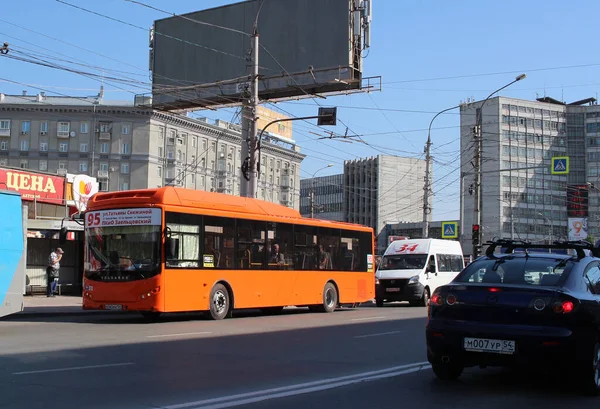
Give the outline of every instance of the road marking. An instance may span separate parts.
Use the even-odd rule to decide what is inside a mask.
[[[350,320],[353,321],[362,321],[369,320],[382,319],[387,317],[381,316],[376,316],[378,317],[374,317],[356,318]]]
[[[212,334],[212,332],[194,332],[192,333],[186,333],[172,334],[152,335],[146,337],[149,338],[154,338],[171,337],[184,336],[195,335],[199,335]]]
[[[379,336],[386,335],[401,333],[405,332],[407,331],[393,331],[389,332],[379,333],[354,336],[354,338],[363,338]]]
[[[129,362],[125,363],[120,363],[99,365],[85,366],[77,367],[57,368],[51,369],[30,371],[16,372],[11,375],[35,374],[39,373],[43,373],[56,372],[78,370],[91,369],[113,367],[135,365],[135,363]]]
[[[203,400],[167,406],[163,409],[219,409],[245,405],[262,401],[326,390],[362,382],[386,378],[413,373],[431,367],[428,362],[420,362],[411,364],[393,367],[381,370],[372,371],[351,375],[298,384],[222,397]]]

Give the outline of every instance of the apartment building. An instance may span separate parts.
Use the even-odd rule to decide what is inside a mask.
[[[35,95],[0,95],[0,166],[10,166],[64,175],[68,173],[83,174],[97,177],[101,191],[107,191],[152,188],[168,185],[240,195],[241,169],[241,129],[239,125],[217,120],[213,125],[207,121],[151,109],[147,97],[136,97],[134,101],[107,101],[102,90],[96,97],[70,97],[48,96],[43,93]],[[258,198],[299,209],[300,165],[305,156],[293,140],[276,139],[267,132],[262,143],[261,172],[258,184]]]
[[[482,112],[483,148],[481,226],[484,242],[495,237],[514,238],[535,241],[584,238],[589,233],[598,239],[600,233],[598,226],[600,220],[598,186],[600,171],[600,108],[593,97],[568,104],[546,96],[533,101],[501,97],[495,97],[485,102]],[[468,251],[472,250],[471,229],[474,218],[474,176],[471,163],[474,154],[473,133],[477,110],[483,105],[481,101],[461,105],[460,113],[461,131],[461,199],[464,204],[462,217],[464,228],[461,240]],[[552,173],[552,157],[569,157],[569,170],[567,175]]]

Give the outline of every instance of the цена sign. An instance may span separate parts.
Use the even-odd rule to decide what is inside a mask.
[[[60,205],[64,203],[64,195],[65,181],[64,177],[54,176],[38,173],[26,172],[0,168],[0,189],[15,191],[20,193],[23,200],[33,201],[56,204]]]

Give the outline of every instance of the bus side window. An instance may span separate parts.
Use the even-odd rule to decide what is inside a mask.
[[[246,262],[241,262],[240,268],[261,269],[265,268],[266,252],[266,222],[238,219],[237,228],[238,250],[238,256],[243,260],[249,260]]]
[[[300,225],[294,225],[294,262],[296,270],[317,270],[315,249],[317,242],[317,228],[315,227]]]
[[[343,270],[340,254],[340,229],[320,228],[318,230],[318,244],[323,246],[326,257],[325,270]]]

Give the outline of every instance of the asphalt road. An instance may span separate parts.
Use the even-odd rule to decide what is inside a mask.
[[[330,314],[313,314],[304,309],[289,309],[279,316],[262,316],[255,312],[243,312],[228,320],[208,321],[197,315],[184,315],[165,317],[159,323],[148,324],[136,315],[93,315],[81,317],[31,318],[23,317],[0,321],[0,408],[47,408],[74,409],[113,408],[136,409],[197,407],[196,402],[212,399],[218,404],[230,396],[312,382],[322,383],[324,379],[337,378],[424,361],[424,341],[425,309],[399,305],[394,307],[346,309]]]
[[[424,330],[426,310],[400,304],[383,308],[364,307],[327,314],[314,314],[302,309],[289,309],[279,316],[262,316],[254,312],[240,312],[232,319],[217,322],[205,320],[196,314],[166,317],[158,323],[148,324],[135,315],[99,315],[48,319],[24,317],[0,321],[0,408],[122,409],[216,409],[234,407],[245,409],[301,409],[333,405],[347,409],[419,407],[504,408],[508,407],[553,408],[596,406],[600,401],[579,396],[564,385],[569,375],[549,377],[538,373],[520,374],[499,370],[469,369],[458,383],[445,383],[435,380],[425,358]]]

